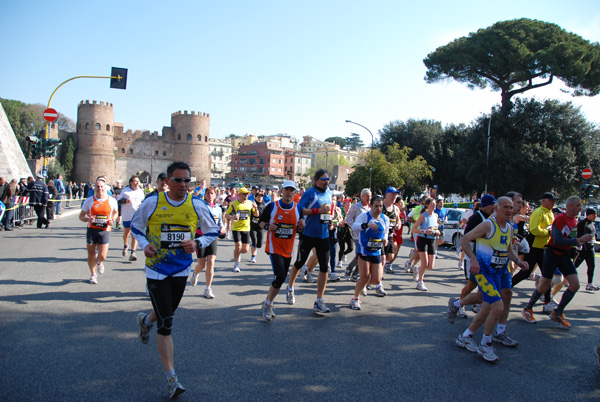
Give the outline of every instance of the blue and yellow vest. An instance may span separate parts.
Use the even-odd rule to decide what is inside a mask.
[[[187,269],[193,261],[193,255],[185,252],[181,245],[181,241],[193,239],[198,223],[199,217],[195,209],[190,195],[186,195],[185,201],[179,206],[174,206],[169,203],[164,192],[159,193],[156,208],[148,220],[148,231],[147,238],[157,249],[155,257],[145,259],[147,267],[164,275],[172,275]]]
[[[476,256],[479,263],[482,268],[494,269],[499,270],[507,266],[508,262],[508,249],[511,245],[511,225],[507,222],[504,228],[500,228],[498,224],[494,218],[487,219],[492,223],[492,231],[488,238],[476,238]]]

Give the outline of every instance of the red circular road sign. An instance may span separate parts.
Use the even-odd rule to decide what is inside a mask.
[[[582,172],[582,177],[585,179],[590,179],[592,176],[593,170],[589,168],[584,168]]]
[[[56,110],[52,108],[48,108],[43,112],[43,116],[46,121],[53,122],[57,120],[58,116],[58,114]]]

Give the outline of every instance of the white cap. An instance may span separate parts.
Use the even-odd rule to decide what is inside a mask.
[[[282,188],[294,188],[292,189],[297,190],[296,184],[292,181],[291,180],[287,180],[282,184]]]

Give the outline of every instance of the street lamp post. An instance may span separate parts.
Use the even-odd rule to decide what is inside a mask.
[[[371,150],[370,167],[369,186],[369,188],[372,192],[372,180],[373,160],[373,152],[374,138],[372,132],[366,127],[358,123],[348,120],[346,120],[346,123],[351,123],[359,126],[367,130],[370,134],[372,138]]]
[[[492,107],[490,116],[488,124],[487,143],[487,147],[486,166],[485,187],[484,193],[487,194],[488,177],[489,165],[489,156],[490,146],[491,126],[492,116],[496,108]]]

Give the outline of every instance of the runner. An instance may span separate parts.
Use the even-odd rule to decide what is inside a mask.
[[[245,187],[241,187],[238,191],[238,199],[232,202],[229,206],[224,217],[228,221],[232,222],[232,235],[235,243],[234,254],[234,261],[233,272],[240,272],[239,261],[240,263],[240,255],[248,252],[250,238],[249,234],[250,230],[250,216],[258,216],[258,208],[255,202],[247,200],[249,192]]]
[[[286,180],[282,186],[282,197],[279,201],[268,204],[261,214],[259,221],[260,230],[267,230],[265,251],[270,257],[275,278],[270,285],[266,300],[262,304],[262,309],[261,314],[263,319],[270,322],[275,316],[273,309],[273,302],[287,276],[291,261],[295,236],[297,229],[302,230],[304,226],[304,221],[302,218],[302,210],[293,200],[294,193],[296,192],[296,185],[292,180]]]
[[[353,231],[358,232],[358,242],[357,246],[358,262],[360,277],[357,281],[355,287],[354,296],[351,300],[350,305],[352,309],[359,310],[362,308],[359,296],[368,284],[380,284],[382,277],[382,250],[387,246],[389,234],[390,224],[389,218],[381,212],[384,210],[383,198],[380,196],[374,196],[371,200],[371,206],[370,211],[365,212],[358,216],[352,226]]]
[[[438,227],[438,216],[434,213],[435,203],[432,197],[427,197],[424,201],[424,205],[422,210],[411,231],[417,235],[417,246],[419,253],[421,264],[417,271],[417,289],[423,291],[428,291],[423,281],[426,270],[433,270],[436,256],[436,241],[440,234]]]
[[[564,292],[558,305],[550,314],[550,318],[562,327],[569,329],[571,325],[564,316],[564,310],[579,289],[579,279],[572,259],[575,253],[575,245],[592,242],[593,237],[590,233],[577,237],[577,217],[581,210],[581,199],[576,196],[571,196],[566,201],[565,212],[561,214],[553,221],[547,248],[544,252],[542,270],[542,278],[538,288],[534,290],[529,302],[522,312],[523,317],[530,323],[534,324],[537,322],[533,316],[533,307],[543,294],[549,290],[556,267],[562,273],[569,283],[568,289]]]
[[[205,277],[206,283],[204,293],[204,297],[211,300],[215,297],[211,287],[214,274],[214,267],[216,259],[218,240],[214,240],[207,248],[198,248],[197,253],[198,262],[191,276],[191,282],[192,286],[196,286],[200,272],[205,269]],[[212,214],[213,218],[219,229],[219,238],[225,237],[225,228],[222,217],[222,208],[215,202],[216,198],[216,189],[212,186],[205,189],[204,199]],[[197,228],[195,238],[198,238],[202,236],[201,228]]]
[[[117,200],[121,207],[124,231],[123,236],[124,247],[122,253],[123,258],[127,255],[128,241],[131,231],[131,221],[135,213],[145,198],[144,190],[140,186],[139,176],[135,175],[129,179],[129,185],[122,190]],[[136,237],[132,236],[129,261],[133,262],[137,260],[135,252],[137,245]]]
[[[80,220],[88,223],[86,238],[87,240],[87,260],[91,275],[89,280],[90,284],[97,284],[97,274],[103,274],[105,270],[103,262],[106,260],[108,251],[112,224],[116,219],[118,215],[118,206],[117,201],[106,193],[106,178],[102,176],[96,179],[95,190],[95,195],[88,198],[84,201],[79,217]]]
[[[188,193],[191,172],[189,166],[183,162],[174,162],[167,169],[169,192],[162,192],[147,199],[140,207],[131,222],[132,233],[137,238],[146,257],[145,267],[148,287],[153,309],[149,314],[139,313],[137,319],[139,330],[138,336],[143,345],[148,343],[153,322],[157,322],[157,347],[168,385],[169,397],[173,398],[185,391],[178,379],[174,367],[174,348],[171,335],[174,314],[182,298],[193,260],[192,254],[199,248],[206,248],[216,239],[219,230],[206,203]],[[195,240],[191,239],[198,226],[205,235]]]
[[[385,274],[390,274],[394,273],[391,261],[394,259],[395,249],[395,243],[393,239],[395,230],[399,228],[399,218],[400,212],[395,203],[396,198],[399,192],[395,187],[388,187],[385,192],[383,203],[384,206],[383,213],[389,220],[389,228],[388,241],[383,254],[385,263],[384,270]]]
[[[250,263],[256,263],[256,257],[257,249],[262,247],[263,236],[263,232],[259,226],[259,217],[253,215],[251,219],[250,229],[251,251],[251,256]],[[266,205],[263,201],[264,192],[257,187],[259,186],[255,186],[257,191],[254,196],[252,201],[256,204],[259,216],[260,216]]]
[[[318,313],[329,313],[330,309],[325,305],[323,298],[327,282],[327,276],[329,257],[329,245],[327,240],[331,224],[331,192],[329,188],[329,173],[323,169],[318,169],[313,176],[314,186],[305,192],[301,198],[299,205],[302,210],[303,215],[307,215],[305,228],[300,236],[298,253],[297,258],[290,273],[289,284],[287,288],[287,300],[289,304],[295,304],[294,284],[300,270],[306,261],[312,249],[316,249],[320,269],[317,287],[317,298],[312,308]]]

